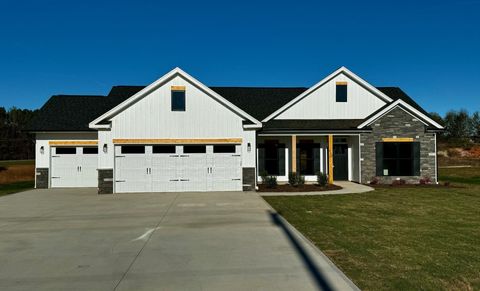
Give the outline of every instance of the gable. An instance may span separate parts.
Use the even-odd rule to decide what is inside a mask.
[[[343,72],[341,72],[305,96],[300,100],[286,109],[273,119],[362,119],[384,106],[387,102],[378,97],[379,96]],[[337,82],[347,85],[347,102],[336,102],[336,88]]]
[[[111,118],[113,138],[150,138],[154,136],[165,138],[186,138],[203,137],[207,138],[224,137],[239,137],[243,130],[243,118],[238,114],[215,99],[209,94],[191,82],[181,75],[176,75],[150,92]],[[171,93],[174,86],[185,87],[186,105],[185,111],[172,111],[171,104]]]

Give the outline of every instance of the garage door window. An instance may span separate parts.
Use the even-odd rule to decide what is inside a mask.
[[[144,154],[145,152],[145,146],[122,146],[121,149],[121,153],[124,154]]]
[[[184,153],[188,154],[197,153],[206,153],[206,146],[204,145],[187,145],[189,146],[184,146]]]
[[[216,153],[235,153],[235,145],[214,145],[213,148],[213,152]]]
[[[98,148],[96,147],[84,147],[83,150],[83,154],[98,154]]]
[[[152,152],[155,154],[173,154],[176,152],[175,147],[174,145],[161,145],[159,146],[153,146],[152,148]]]
[[[57,155],[58,154],[76,154],[76,147],[60,147],[55,149]]]

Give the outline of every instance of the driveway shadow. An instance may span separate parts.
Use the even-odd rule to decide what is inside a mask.
[[[279,214],[273,211],[269,210],[268,213],[272,222],[276,225],[281,229],[289,240],[289,241],[296,251],[300,257],[315,281],[319,290],[330,291],[334,290],[330,285],[324,276],[315,263],[309,255],[298,239],[296,235],[291,232],[291,231],[281,218]]]

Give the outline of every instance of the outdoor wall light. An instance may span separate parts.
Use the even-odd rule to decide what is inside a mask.
[[[44,146],[41,146],[40,149],[40,154],[42,154],[43,156],[44,152]]]
[[[250,152],[251,152],[251,143],[247,143],[247,151]]]
[[[106,152],[107,154],[108,148],[107,144],[104,144],[103,147],[103,151],[105,154]]]

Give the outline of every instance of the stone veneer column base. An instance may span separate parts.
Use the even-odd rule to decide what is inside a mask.
[[[113,169],[98,169],[98,194],[112,194],[113,192]]]
[[[243,184],[243,191],[254,191],[255,189],[255,172],[256,174],[255,168],[242,168]]]
[[[47,168],[36,168],[35,172],[36,174],[36,188],[39,189],[46,189],[48,188],[49,180],[49,169]]]

